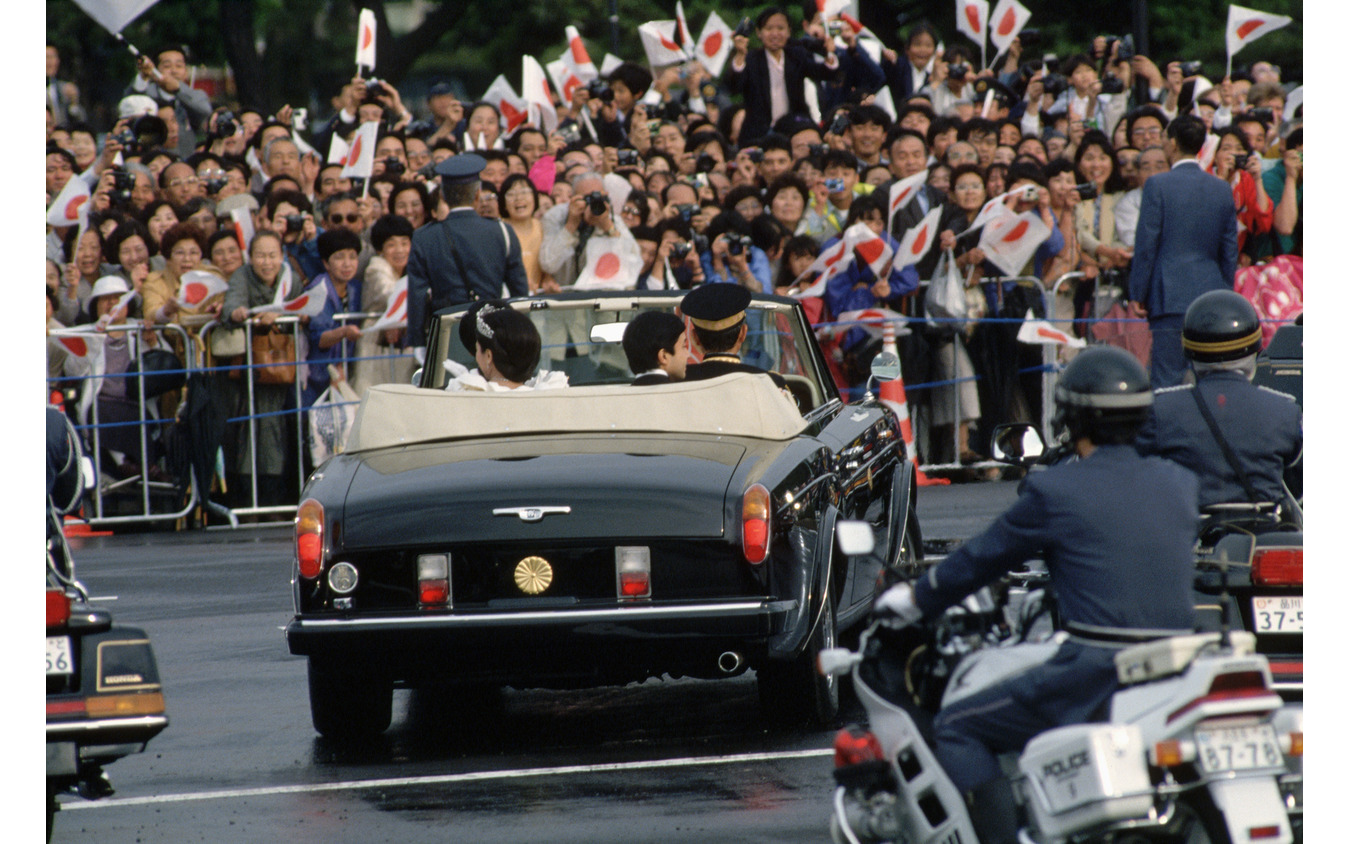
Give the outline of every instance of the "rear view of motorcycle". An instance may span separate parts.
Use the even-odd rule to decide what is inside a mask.
[[[48,409],[48,462],[46,631],[46,674],[47,836],[50,840],[59,795],[73,792],[86,799],[97,799],[114,793],[103,767],[127,755],[143,751],[149,741],[169,724],[160,677],[148,637],[143,630],[114,624],[110,611],[91,605],[88,591],[76,577],[70,550],[63,533],[60,515],[75,508],[82,492],[79,442],[62,414]]]
[[[1019,844],[1067,844],[1071,842],[1293,842],[1302,840],[1302,706],[1285,703],[1275,690],[1269,665],[1250,632],[1215,632],[1165,638],[1121,648],[1114,658],[1118,684],[1103,721],[1055,728],[1036,736],[1019,752],[999,758],[1017,806]],[[831,649],[820,654],[821,672],[849,676],[867,715],[867,726],[850,725],[836,735],[831,835],[836,844],[903,842],[907,844],[990,844],[978,837],[967,802],[936,759],[926,727],[928,698],[938,686],[943,708],[1049,660],[1068,635],[1060,630],[1044,571],[1012,572],[1003,584],[950,609],[921,627],[922,644],[915,648],[915,629],[880,611],[861,636],[857,650]],[[841,550],[848,555],[872,553],[868,531],[840,530]],[[1230,548],[1206,566],[1227,566],[1229,552],[1241,563],[1243,550]]]

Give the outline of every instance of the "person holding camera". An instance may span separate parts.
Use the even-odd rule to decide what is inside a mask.
[[[772,275],[770,262],[765,252],[752,242],[749,223],[735,211],[727,211],[716,216],[708,227],[707,233],[711,238],[708,249],[700,254],[700,261],[707,283],[731,283],[738,284],[753,293],[771,290]]]
[[[274,191],[268,196],[260,223],[262,228],[273,230],[282,239],[287,257],[293,261],[305,280],[313,279],[325,271],[318,250],[317,241],[319,230],[315,222],[310,201],[297,190],[282,189]]]
[[[1250,237],[1269,232],[1273,224],[1274,204],[1266,193],[1261,171],[1261,160],[1248,145],[1245,135],[1241,131],[1230,127],[1219,132],[1219,143],[1209,172],[1228,183],[1232,187],[1238,222],[1237,245],[1242,265],[1250,265],[1251,257],[1243,254]]]
[[[824,61],[799,44],[789,44],[791,29],[787,11],[775,5],[760,13],[755,21],[755,29],[762,46],[752,51],[748,48],[749,40],[746,35],[734,35],[732,60],[723,80],[730,93],[744,95],[745,117],[739,133],[740,144],[744,146],[766,134],[773,123],[790,112],[804,115],[808,112],[804,92],[804,80],[828,81],[837,84],[843,80],[833,38],[824,39]]]
[[[137,60],[137,76],[124,92],[124,96],[135,94],[148,96],[159,106],[172,106],[179,129],[176,151],[182,158],[191,155],[197,147],[196,129],[204,124],[212,112],[212,105],[206,93],[187,85],[188,69],[184,48],[171,46],[160,49],[155,55],[153,63],[148,55],[140,55]]]
[[[1099,130],[1091,130],[1085,134],[1074,156],[1075,171],[1080,184],[1091,184],[1095,190],[1095,195],[1082,197],[1085,201],[1075,208],[1075,225],[1089,278],[1094,278],[1099,271],[1107,271],[1127,268],[1134,252],[1116,237],[1114,211],[1126,187],[1118,172],[1113,149],[1107,136]]]

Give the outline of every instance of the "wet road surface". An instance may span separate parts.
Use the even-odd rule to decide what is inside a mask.
[[[144,628],[154,643],[172,723],[142,754],[122,759],[107,769],[117,794],[95,803],[66,797],[55,821],[54,842],[297,842],[547,841],[551,842],[826,841],[833,730],[784,732],[767,729],[760,714],[753,673],[727,680],[651,680],[630,686],[577,691],[506,690],[498,701],[461,701],[396,690],[393,726],[381,739],[360,747],[337,746],[317,736],[310,725],[304,659],[288,654],[280,628],[291,618],[289,528],[257,528],[231,532],[159,533],[88,539],[75,549],[78,573],[93,596],[118,596],[107,604],[119,622]],[[965,538],[982,528],[1015,498],[1015,483],[986,483],[920,489],[918,513],[926,543]],[[859,719],[862,709],[846,694],[842,721]]]

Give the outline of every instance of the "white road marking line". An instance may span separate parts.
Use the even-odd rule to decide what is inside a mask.
[[[833,755],[833,748],[807,750],[752,753],[704,757],[695,757],[539,768],[470,772],[458,774],[361,780],[173,794],[62,803],[61,811],[82,810],[235,798],[262,797],[279,795],[423,785],[434,785],[534,777],[687,767],[823,757]]]

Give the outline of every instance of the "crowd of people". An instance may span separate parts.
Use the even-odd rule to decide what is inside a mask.
[[[445,82],[431,86],[425,114],[414,114],[392,84],[353,78],[332,99],[332,115],[304,130],[289,105],[271,115],[245,104],[215,102],[188,85],[184,50],[170,46],[143,57],[109,127],[86,124],[77,89],[61,80],[59,51],[48,46],[47,205],[74,179],[85,180],[91,195],[84,224],[47,228],[48,331],[100,321],[175,324],[197,340],[206,362],[220,367],[245,359],[236,329],[250,321],[255,361],[266,346],[284,356],[274,313],[252,314],[250,309],[312,290],[327,303],[296,332],[303,404],[313,403],[328,385],[328,364],[346,362],[353,387],[408,380],[421,339],[402,329],[362,334],[361,323],[334,320],[336,313],[382,313],[406,270],[415,233],[450,213],[435,169],[468,147],[485,160],[473,209],[517,244],[530,295],[568,290],[583,272],[590,233],[616,237],[642,261],[625,287],[674,290],[727,282],[757,293],[800,294],[817,280],[805,270],[853,224],[864,222],[894,248],[930,209],[940,206],[940,243],[917,264],[876,274],[859,260],[802,303],[818,325],[840,388],[861,385],[880,340],[860,327],[829,328],[839,314],[874,307],[923,318],[923,291],[941,262],[956,267],[970,291],[967,322],[913,321],[900,346],[923,462],[979,462],[993,424],[1040,418],[1041,349],[1016,342],[1017,323],[1029,310],[1083,335],[1106,294],[1146,315],[1128,280],[1138,232],[1157,227],[1158,204],[1143,186],[1195,152],[1176,140],[1193,118],[1219,143],[1202,167],[1232,188],[1238,267],[1302,251],[1302,115],[1277,67],[1257,61],[1214,84],[1184,63],[1121,53],[1123,41],[1101,37],[1067,58],[1033,57],[1016,40],[994,67],[977,71],[979,50],[921,21],[873,57],[853,28],[773,7],[738,33],[720,80],[695,61],[656,69],[625,61],[556,106],[559,123],[551,133],[529,121],[512,128],[492,102],[462,102]],[[295,387],[254,372],[254,390],[225,375],[210,380],[231,420],[258,415],[256,440],[236,421],[224,445],[229,498],[240,504],[255,472],[261,505],[292,499],[297,454]],[[1012,283],[967,235],[986,200],[1002,195],[1015,212],[1034,211],[1052,232]],[[366,122],[379,122],[373,175],[362,185],[328,157],[335,136],[347,139]],[[112,473],[149,472],[136,451],[113,435],[99,458]],[[190,305],[181,298],[184,276],[196,270],[226,282],[218,293]],[[927,170],[926,188],[894,215],[886,207],[891,184]],[[107,376],[97,383],[100,421],[128,401],[123,379]],[[74,374],[69,355],[49,352],[49,378]],[[183,354],[171,333],[125,332]],[[179,393],[170,390],[151,411],[171,419]],[[124,352],[103,362],[108,375],[129,361]],[[254,235],[241,244],[236,225],[243,218]]]

